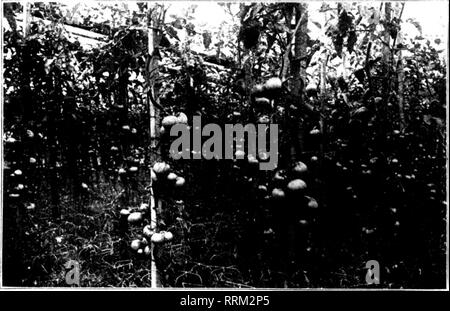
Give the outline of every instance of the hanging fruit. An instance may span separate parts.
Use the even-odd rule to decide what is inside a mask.
[[[130,210],[128,209],[121,209],[120,214],[120,215],[128,217],[130,214]]]
[[[260,84],[257,84],[253,86],[251,90],[251,94],[256,96],[261,95],[264,91],[264,85]]]
[[[167,179],[170,181],[175,181],[177,178],[178,176],[174,173],[172,172],[168,174]]]
[[[150,225],[146,225],[143,229],[143,233],[147,238],[151,238],[154,233],[155,233],[153,229],[152,229]]]
[[[180,187],[182,187],[185,183],[185,179],[182,177],[177,177],[175,181],[175,186]]]
[[[181,112],[178,115],[177,122],[181,124],[186,124],[188,123],[188,119],[187,115]]]
[[[136,239],[132,241],[130,246],[131,246],[132,249],[136,251],[140,248],[141,244],[141,241],[138,239]]]
[[[155,243],[156,244],[162,243],[164,240],[164,235],[162,233],[158,232],[159,233],[154,233],[151,237],[151,242]]]
[[[302,176],[306,174],[308,170],[306,164],[300,161],[299,161],[294,165],[293,169],[293,173],[298,176]]]
[[[150,206],[146,203],[142,203],[139,207],[138,209],[140,212],[144,212],[148,211],[149,207]]]
[[[162,126],[166,127],[170,127],[178,123],[179,119],[175,116],[174,115],[170,115],[163,118],[162,122]]]
[[[291,181],[290,181],[287,186],[288,189],[293,192],[301,192],[305,190],[306,190],[307,186],[305,182],[303,180],[299,179],[295,179]]]
[[[264,97],[257,97],[259,98],[255,98],[255,103],[257,108],[271,108],[271,104],[269,99]]]
[[[316,209],[318,208],[318,204],[317,200],[314,199],[314,198],[307,196],[304,197],[308,200],[307,206],[309,207],[307,208]]]
[[[130,214],[127,219],[130,224],[134,224],[139,223],[143,220],[143,216],[141,212],[134,212]]]
[[[153,171],[157,174],[163,174],[167,173],[170,169],[170,165],[164,162],[156,162],[153,166]]]
[[[264,84],[264,90],[269,93],[267,94],[272,94],[281,90],[282,86],[282,82],[280,78],[276,77],[271,77],[273,78],[269,78]]]
[[[285,197],[285,193],[282,189],[278,188],[274,188],[272,191],[272,197],[275,198],[283,198]]]
[[[165,242],[166,241],[171,241],[173,238],[173,234],[169,231],[165,231],[163,234]]]

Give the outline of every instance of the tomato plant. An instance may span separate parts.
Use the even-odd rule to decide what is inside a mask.
[[[224,18],[218,27],[210,27],[201,21],[202,4],[182,4],[177,12],[161,4],[143,3],[135,4],[71,4],[33,3],[28,7],[30,19],[24,30],[18,17],[28,8],[16,3],[5,3],[3,95],[4,129],[4,283],[10,285],[41,286],[65,286],[64,273],[60,268],[68,260],[78,260],[83,270],[82,286],[151,286],[152,258],[159,270],[159,287],[367,287],[361,268],[371,258],[383,262],[383,287],[436,288],[445,283],[446,147],[446,65],[443,42],[426,38],[418,21],[404,16],[405,3],[336,3],[312,4],[284,3],[216,4]],[[226,124],[278,124],[278,166],[272,171],[258,170],[258,164],[267,160],[268,153],[250,154],[249,149],[239,151],[244,159],[173,159],[170,154],[172,126],[184,123],[192,133],[194,115],[223,129]],[[233,146],[248,144],[249,137],[233,140]],[[407,24],[418,30],[414,37],[404,31]]]

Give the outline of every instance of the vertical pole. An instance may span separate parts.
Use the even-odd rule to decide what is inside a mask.
[[[296,13],[296,20],[299,26],[294,34],[295,40],[294,51],[295,57],[299,57],[303,55],[306,55],[307,43],[306,37],[308,21],[308,7],[307,3],[297,4],[295,15]],[[306,77],[306,60],[300,60],[296,65],[291,67],[291,71],[294,79],[294,84],[293,93],[299,100],[301,106],[304,102],[303,91],[304,86],[302,82],[304,77]],[[298,160],[299,155],[304,151],[304,127],[303,122],[298,122],[296,125],[296,147],[297,149],[292,156],[293,160]]]
[[[403,95],[404,91],[404,69],[402,57],[402,51],[403,50],[399,49],[398,56],[398,65],[397,69],[398,77],[398,103],[400,127],[400,131],[404,131],[403,130],[405,126],[404,107],[404,99]],[[397,38],[399,43],[403,43],[402,40],[402,35],[403,34],[399,33]]]
[[[28,28],[30,17],[30,3],[27,1],[26,0],[23,4],[23,16],[22,20],[23,26],[22,25],[23,33],[24,37],[26,37],[28,33]]]
[[[150,135],[150,148],[156,148],[157,144],[156,140],[158,127],[157,126],[158,111],[151,97],[156,101],[158,100],[158,95],[155,88],[155,78],[157,74],[158,61],[154,56],[155,47],[159,44],[157,33],[160,22],[160,17],[155,9],[148,14],[148,23],[149,27],[148,32],[148,54],[147,79],[150,89],[150,94],[148,94],[147,99],[149,106],[149,113],[150,121],[149,119]],[[150,223],[151,229],[156,230],[157,226],[157,210],[161,210],[162,205],[162,201],[158,199],[155,199],[151,176],[150,176]],[[155,244],[151,242],[151,288],[156,288],[161,287],[160,281],[159,272],[156,266],[155,257]]]
[[[150,125],[150,148],[155,148],[156,144],[155,138],[156,136],[156,126],[155,109],[153,101],[148,98],[149,103]],[[156,229],[157,225],[157,219],[155,201],[151,175],[150,180],[151,185],[150,192],[150,219],[151,229]],[[151,244],[151,288],[157,288],[158,280],[158,272],[156,266],[154,253],[155,251],[155,246],[153,242]],[[153,42],[153,30],[150,28],[148,32],[148,56],[150,59],[150,64],[151,60],[154,49]],[[146,75],[150,78],[152,66],[150,65],[148,68],[150,72]],[[150,88],[153,95],[153,86],[151,83]]]
[[[346,68],[347,61],[346,52],[344,51],[342,51],[342,76],[346,82],[347,80],[348,82],[348,78],[347,67]]]
[[[325,130],[326,129],[323,115],[324,116],[325,112],[327,96],[326,83],[327,76],[326,71],[328,60],[328,56],[329,55],[325,54],[322,61],[321,65],[320,78],[320,115],[319,120],[321,136],[320,151],[320,167],[322,167],[322,162],[324,155],[324,147],[326,135]],[[345,77],[345,70],[344,75]],[[345,57],[344,60],[345,62]]]
[[[151,148],[154,148],[156,145],[156,113],[154,104],[151,100],[147,99],[149,100],[149,104],[150,126],[150,138]],[[152,74],[151,70],[153,69],[151,65],[152,65],[151,61],[152,55],[154,51],[154,32],[152,28],[149,28],[148,33],[148,56],[150,59],[149,70],[148,77]],[[153,95],[154,93],[154,88],[153,83],[151,86],[150,84],[151,92]]]
[[[398,104],[400,124],[400,130],[403,131],[405,126],[404,105],[404,99],[403,95],[404,89],[404,67],[402,57],[402,50],[401,47],[398,51],[398,65],[397,69],[398,87]],[[396,41],[398,41],[399,45],[403,45],[403,35],[400,29],[395,40],[394,38],[393,49],[397,48],[396,47]],[[398,20],[402,20],[401,19],[404,9],[405,4],[404,1],[401,5],[401,10],[399,15]]]
[[[155,251],[155,247],[154,243],[151,243],[151,288],[158,288],[159,286],[159,274],[156,265],[154,253]],[[153,190],[151,187],[150,192],[150,215],[151,219],[150,226],[152,230],[156,230],[157,226],[157,217],[155,201]],[[162,201],[158,201],[158,205],[160,205]]]
[[[383,91],[383,94],[387,99],[391,90],[391,67],[392,63],[391,52],[391,47],[390,42],[391,37],[388,29],[384,28],[384,43],[382,51],[383,55],[383,59],[385,68],[385,76],[386,74],[385,83],[385,87]],[[391,16],[392,8],[390,2],[384,3],[385,15],[385,23],[391,23]]]
[[[286,245],[287,249],[285,262],[286,266],[286,272],[290,274],[298,271],[298,259],[304,246],[305,239],[298,227],[297,221],[295,219],[295,209],[298,204],[297,199],[292,197],[288,199],[287,203],[289,207],[289,212],[283,221],[287,231],[287,241]],[[293,12],[296,22],[296,28],[292,35],[291,39],[294,44],[294,53],[295,59],[306,54],[306,36],[308,18],[307,5],[298,3],[294,8]],[[304,125],[303,120],[295,120],[290,128],[291,134],[291,139],[290,162],[293,164],[300,159],[304,151]],[[292,94],[298,101],[300,107],[304,104],[303,91],[304,90],[303,79],[306,75],[306,64],[304,60],[293,62],[290,63],[290,71],[293,77],[293,85]]]

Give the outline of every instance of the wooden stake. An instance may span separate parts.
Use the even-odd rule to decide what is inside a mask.
[[[156,102],[158,99],[157,93],[154,84],[157,73],[158,61],[154,56],[154,52],[156,47],[159,43],[157,32],[160,22],[159,18],[152,14],[148,14],[149,20],[150,18],[148,30],[148,49],[147,72],[146,76],[148,84],[150,87],[150,94],[147,95],[147,99],[149,107],[149,113],[150,121],[149,119],[150,139],[150,148],[157,148],[157,140],[156,142],[158,128],[157,123],[158,115],[159,117],[158,108],[150,97],[152,96]],[[156,199],[153,191],[151,175],[150,177],[150,225],[153,230],[157,230],[157,210],[161,210],[162,206],[162,200]],[[151,242],[151,288],[156,288],[161,287],[159,272],[156,266],[155,257],[155,244]]]
[[[398,85],[398,103],[400,127],[400,131],[403,131],[405,126],[404,105],[404,99],[403,95],[404,91],[404,69],[402,57],[402,53],[401,48],[398,53],[397,69]],[[398,34],[399,43],[402,44],[402,35]]]
[[[22,26],[24,37],[26,37],[28,33],[28,27],[30,20],[30,2],[29,4],[26,0],[23,4],[23,18],[22,22],[23,26]]]

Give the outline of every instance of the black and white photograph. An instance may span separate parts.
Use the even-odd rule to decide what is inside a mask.
[[[217,289],[238,290],[448,290],[448,69],[449,1],[281,1],[259,2],[227,1],[100,1],[1,1],[1,138],[0,287],[4,289],[60,289],[70,291],[88,289]],[[250,296],[227,301],[233,304],[269,304],[270,296]],[[213,308],[215,299],[202,301],[187,297],[178,304]]]

